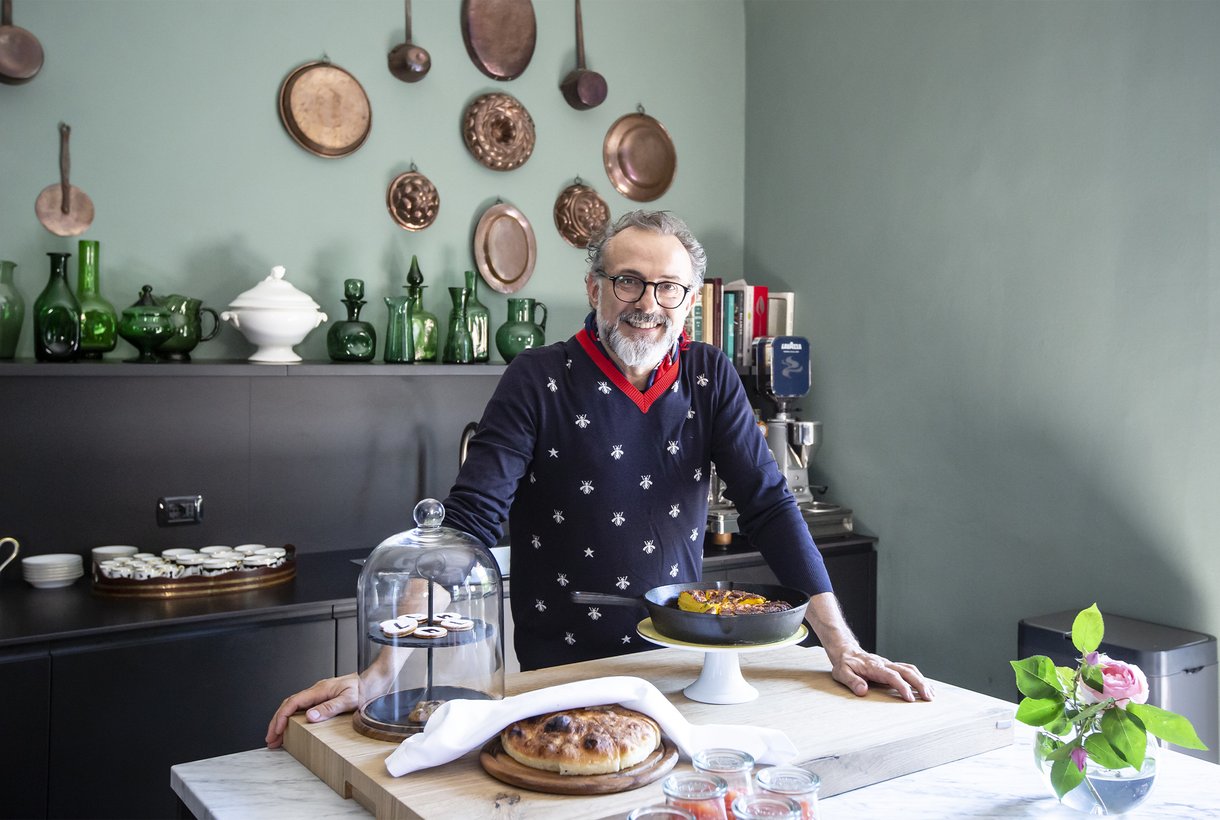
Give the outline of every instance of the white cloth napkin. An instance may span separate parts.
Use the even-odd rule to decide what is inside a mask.
[[[699,725],[690,723],[656,687],[639,677],[612,676],[553,686],[498,700],[477,700],[457,699],[446,702],[427,721],[423,731],[404,740],[385,762],[391,775],[398,776],[451,761],[480,746],[514,721],[558,710],[616,703],[651,716],[681,752],[690,756],[705,748],[730,747],[750,753],[759,764],[782,764],[795,758],[798,750],[781,730],[742,725],[711,724]]]

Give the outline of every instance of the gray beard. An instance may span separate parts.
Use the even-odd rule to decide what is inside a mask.
[[[627,367],[652,369],[659,365],[672,348],[681,333],[681,327],[677,326],[664,314],[655,315],[637,311],[632,313],[625,314],[608,321],[598,315],[598,326],[601,339],[607,346]],[[665,327],[665,333],[662,339],[656,342],[626,337],[619,329],[619,320],[624,320],[629,317],[644,317],[657,320]]]

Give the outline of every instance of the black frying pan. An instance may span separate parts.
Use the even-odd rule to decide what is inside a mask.
[[[791,637],[800,627],[809,599],[808,594],[794,588],[750,582],[716,581],[701,581],[692,583],[674,584],[653,588],[639,598],[600,593],[573,591],[570,595],[573,602],[587,605],[646,606],[656,631],[666,637],[693,643],[721,645],[751,645],[775,642]],[[756,593],[769,599],[788,602],[792,608],[781,612],[735,615],[718,615],[683,611],[677,608],[677,598],[682,591],[700,589],[741,589]]]

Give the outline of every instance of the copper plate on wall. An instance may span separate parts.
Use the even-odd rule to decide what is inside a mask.
[[[400,175],[393,180],[387,190],[386,199],[387,207],[391,216],[398,225],[406,230],[417,231],[429,227],[435,220],[439,210],[439,194],[434,184],[425,176],[417,171],[413,165],[411,170]]]
[[[489,287],[500,293],[512,293],[524,286],[532,274],[536,260],[536,240],[532,227],[524,214],[512,205],[499,202],[486,210],[477,223],[474,236],[473,251],[478,270]]]
[[[493,170],[504,171],[512,170],[524,164],[532,153],[535,143],[535,132],[533,120],[522,104],[509,94],[495,92],[482,95],[470,103],[464,115],[462,127],[464,140],[470,153],[483,165]]]
[[[281,119],[290,136],[304,149],[318,156],[332,158],[345,156],[357,150],[365,141],[371,128],[371,106],[363,87],[352,75],[340,67],[324,61],[314,61],[298,67],[285,78],[279,90],[279,111]]]
[[[475,66],[487,76],[497,80],[511,80],[523,73],[531,61],[536,43],[537,25],[531,0],[463,0],[461,8],[461,28],[467,52]]]
[[[615,189],[628,198],[637,201],[649,201],[657,199],[670,187],[676,171],[676,151],[668,133],[661,123],[641,110],[636,113],[623,116],[614,123],[608,131],[604,140],[603,157],[606,172]]]
[[[554,218],[556,227],[560,235],[569,245],[579,248],[585,248],[593,236],[601,233],[611,217],[608,206],[592,187],[582,184],[578,177],[575,184],[568,186],[557,198],[554,208]]]

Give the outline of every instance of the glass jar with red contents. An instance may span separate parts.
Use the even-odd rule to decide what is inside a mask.
[[[696,771],[720,777],[726,782],[727,790],[725,797],[726,811],[731,818],[733,801],[739,796],[752,794],[753,790],[753,776],[754,758],[746,752],[727,748],[712,748],[697,752],[691,759]]]
[[[784,766],[776,766],[759,770],[754,779],[760,792],[791,799],[800,805],[802,820],[816,820],[817,812],[817,796],[820,785],[820,778],[815,774],[800,767]]]
[[[663,791],[666,797],[666,804],[688,811],[696,820],[729,820],[724,801],[728,786],[723,779],[717,776],[696,772],[668,776],[663,782]]]
[[[802,820],[802,807],[793,799],[768,793],[761,792],[742,795],[733,802],[731,816],[736,820]]]
[[[694,816],[689,812],[673,806],[657,805],[638,807],[627,815],[627,820],[695,820]]]

